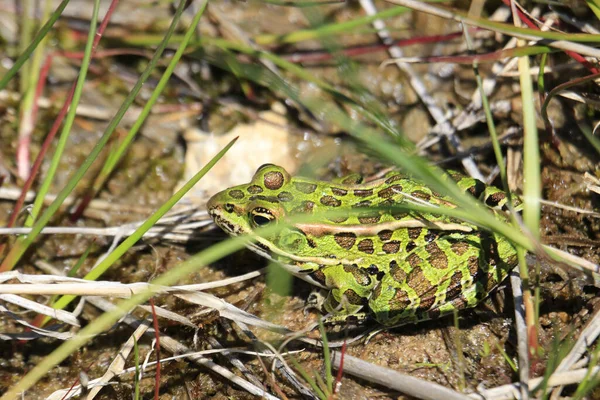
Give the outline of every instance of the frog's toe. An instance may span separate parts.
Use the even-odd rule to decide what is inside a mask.
[[[324,305],[326,300],[326,296],[327,292],[322,289],[314,289],[309,295],[303,310],[305,315],[309,313],[310,310],[315,309],[320,312],[324,309]]]

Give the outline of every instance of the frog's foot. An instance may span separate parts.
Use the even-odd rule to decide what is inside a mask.
[[[359,313],[349,314],[329,314],[323,317],[323,323],[327,325],[334,325],[339,326],[354,327],[364,325],[365,321],[369,319],[369,314],[360,312]]]
[[[324,323],[331,325],[348,326],[355,326],[362,325],[371,316],[366,312],[363,311],[363,305],[352,304],[343,294],[339,302],[334,294],[334,291],[330,292],[324,302],[323,307],[328,313],[323,319]]]
[[[310,310],[315,309],[320,312],[324,309],[324,305],[326,301],[326,296],[327,292],[322,289],[315,289],[310,293],[308,297],[305,305],[303,309],[305,316]]]

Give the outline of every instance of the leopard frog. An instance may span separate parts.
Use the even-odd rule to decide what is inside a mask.
[[[449,217],[431,213],[399,212],[385,206],[409,203],[439,207],[457,207],[451,198],[437,193],[422,183],[396,171],[388,173],[379,179],[364,183],[357,174],[331,182],[292,176],[280,167],[268,163],[258,169],[250,183],[233,187],[216,194],[208,202],[208,212],[218,226],[231,235],[253,234],[256,229],[299,214],[315,216],[311,221],[290,225],[282,224],[282,229],[271,235],[256,238],[246,246],[259,254],[275,261],[293,274],[328,291],[324,307],[334,321],[343,321],[350,317],[370,317],[382,324],[391,326],[437,318],[457,310],[474,307],[496,287],[516,264],[516,249],[503,237]],[[506,194],[499,189],[484,184],[478,180],[450,173],[460,188],[479,198],[494,211],[497,218],[505,220]]]

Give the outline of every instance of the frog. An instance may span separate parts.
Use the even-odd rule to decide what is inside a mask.
[[[419,180],[397,170],[391,170],[376,179],[366,181],[357,173],[331,181],[326,181],[290,175],[284,168],[269,163],[258,168],[249,183],[231,187],[212,196],[207,203],[207,210],[215,224],[231,236],[245,235],[250,238],[245,244],[249,249],[266,258],[274,261],[292,274],[325,291],[326,295],[323,305],[329,322],[340,323],[355,320],[374,320],[384,326],[395,326],[435,319],[456,311],[476,307],[502,282],[517,263],[516,247],[503,236],[449,216],[434,212],[403,211],[394,206],[405,204],[425,205],[437,208],[456,208],[457,204],[451,197],[438,193]],[[477,198],[499,219],[505,222],[509,220],[508,207],[511,196],[500,189],[450,170],[449,175],[461,189]],[[260,235],[261,229],[274,224],[282,226],[274,233]]]

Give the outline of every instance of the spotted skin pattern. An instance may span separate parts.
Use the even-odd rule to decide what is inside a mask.
[[[276,261],[292,273],[313,284],[329,290],[324,307],[331,314],[330,321],[341,322],[352,316],[369,315],[383,325],[394,325],[436,318],[458,310],[475,306],[506,277],[509,270],[516,265],[516,250],[503,236],[481,230],[473,225],[439,214],[395,211],[388,207],[401,204],[427,205],[448,208],[456,208],[452,199],[435,192],[423,184],[398,172],[390,172],[380,179],[364,183],[359,175],[354,175],[332,182],[290,176],[283,168],[268,164],[259,168],[250,183],[230,188],[215,195],[208,202],[208,210],[215,223],[231,235],[253,234],[255,229],[297,215],[312,215],[317,219],[284,227],[277,234],[255,238],[255,243],[248,243],[249,248],[266,257]],[[461,189],[480,199],[500,220],[506,220],[506,194],[499,189],[456,173],[448,173]]]

